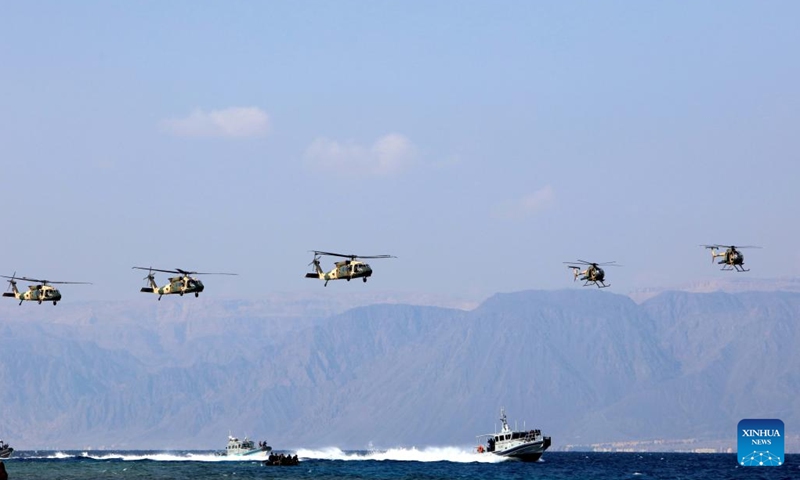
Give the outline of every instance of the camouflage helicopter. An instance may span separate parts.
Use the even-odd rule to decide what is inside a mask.
[[[325,281],[324,287],[331,280],[345,279],[348,281],[355,278],[362,278],[363,282],[367,282],[367,278],[371,276],[373,271],[370,265],[359,260],[362,259],[397,258],[391,255],[377,255],[367,256],[349,255],[320,251],[312,251],[314,254],[314,259],[308,265],[313,265],[315,272],[306,274],[305,278],[321,279]],[[320,265],[320,259],[322,255],[339,257],[348,259],[335,262],[335,268],[328,272],[324,272]]]
[[[602,263],[588,262],[580,259],[576,262],[562,262],[569,265],[567,267],[573,270],[574,280],[575,282],[580,276],[580,280],[585,281],[583,286],[587,286],[594,283],[598,288],[605,288],[610,286],[610,284],[604,284],[605,273],[601,266],[609,266],[618,267],[623,265],[618,265],[615,261]],[[581,271],[581,267],[573,264],[579,264],[587,267],[585,270]]]
[[[734,270],[740,272],[746,272],[750,270],[743,267],[744,261],[744,255],[737,249],[748,248],[760,248],[762,247],[748,245],[736,247],[732,245],[728,246],[717,244],[712,245],[700,245],[711,250],[712,260],[712,265],[716,257],[724,257],[719,261],[717,263],[724,266],[720,269],[726,271]],[[726,252],[719,253],[718,254],[717,249],[725,248]]]
[[[141,288],[140,292],[157,294],[160,302],[162,295],[177,294],[182,296],[186,293],[194,293],[195,297],[199,297],[199,293],[204,290],[204,285],[200,280],[190,275],[238,275],[234,273],[215,273],[188,271],[180,269],[170,270],[158,269],[150,267],[132,267],[133,269],[148,270],[148,275],[143,279],[149,282],[149,286]],[[177,276],[169,278],[169,283],[160,288],[155,282],[153,272],[158,272],[178,274]]]
[[[92,284],[88,282],[75,282],[55,281],[41,280],[24,277],[16,277],[16,271],[11,277],[2,275],[3,278],[8,278],[9,290],[3,293],[3,297],[12,297],[20,300],[19,305],[22,305],[23,301],[35,301],[40,304],[44,301],[51,301],[55,306],[62,298],[60,291],[51,285],[54,284]],[[27,291],[20,292],[17,287],[17,280],[32,282],[36,283],[29,286]]]

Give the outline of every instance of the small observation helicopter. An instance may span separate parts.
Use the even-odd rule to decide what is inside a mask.
[[[325,280],[324,286],[327,286],[328,281],[333,280],[345,279],[348,281],[355,278],[362,278],[364,283],[372,275],[373,271],[370,265],[359,260],[360,259],[395,258],[397,257],[390,255],[376,255],[368,256],[348,255],[329,252],[317,251],[313,251],[314,257],[312,261],[308,264],[313,265],[315,272],[306,274],[305,278],[312,278]],[[348,259],[335,262],[335,268],[328,272],[324,272],[320,265],[320,259],[322,255],[339,257]]]
[[[701,245],[701,246],[711,250],[712,260],[712,265],[716,257],[724,257],[719,261],[717,263],[724,266],[720,270],[727,271],[734,270],[740,272],[746,272],[750,270],[743,267],[744,261],[744,255],[737,249],[750,248],[761,248],[761,247],[749,245],[736,247],[732,245],[729,246],[718,244],[712,245]],[[718,253],[717,249],[726,248],[725,252]]]
[[[51,285],[54,284],[92,284],[88,282],[75,282],[55,281],[41,280],[24,277],[16,277],[16,271],[11,277],[2,275],[3,278],[8,278],[9,290],[3,293],[3,297],[12,297],[20,300],[19,305],[22,305],[23,301],[35,301],[40,304],[44,301],[51,301],[55,306],[62,298],[60,291]],[[36,283],[29,286],[27,291],[20,292],[17,287],[17,280],[32,282]]]
[[[194,293],[196,298],[204,289],[203,283],[191,275],[238,275],[234,273],[216,273],[187,271],[180,269],[170,270],[158,269],[150,267],[132,267],[133,269],[148,270],[148,275],[143,279],[148,281],[149,287],[145,287],[141,288],[140,292],[157,294],[160,302],[162,295],[177,294],[182,296],[186,293]],[[160,288],[155,282],[154,272],[158,272],[178,274],[177,276],[169,278],[169,283]]]
[[[575,262],[562,262],[569,265],[567,267],[573,270],[574,280],[575,282],[580,276],[580,280],[585,281],[583,286],[587,286],[593,284],[600,288],[610,287],[610,284],[604,284],[605,273],[601,266],[609,266],[618,267],[623,265],[619,265],[614,261],[602,263],[588,262],[580,259]],[[585,270],[581,271],[582,266],[588,267]],[[575,265],[573,264],[580,264],[581,266]]]

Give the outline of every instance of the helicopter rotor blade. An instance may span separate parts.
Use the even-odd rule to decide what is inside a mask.
[[[160,269],[149,267],[141,267],[135,266],[131,268],[134,269],[146,270],[152,272],[157,272],[177,274],[186,275],[239,275],[235,273],[207,272],[202,272],[188,271],[181,269],[170,270],[164,269]]]
[[[172,270],[160,269],[149,267],[141,267],[135,266],[131,268],[133,269],[137,269],[142,270],[159,272],[166,273],[172,273],[177,274],[181,273],[180,271]]]
[[[214,272],[187,272],[187,274],[196,275],[221,275],[236,276],[239,274],[235,273]]]
[[[714,245],[700,245],[706,248],[737,249],[735,250],[746,248],[753,248],[760,249],[763,247],[752,245],[745,245],[741,246],[717,244],[712,244]]]
[[[14,280],[19,280],[28,282],[44,284],[49,283],[53,283],[46,280],[42,280],[25,277],[14,277],[14,278],[3,275],[0,275],[0,276],[4,278],[8,278]]]
[[[356,258],[359,256],[352,254],[350,255],[331,252],[313,250],[314,254],[317,255],[333,256],[337,257],[346,258]]]
[[[55,281],[36,279],[25,277],[16,277],[15,275],[11,277],[0,275],[0,277],[8,278],[12,281],[16,282],[18,280],[45,285],[54,284],[93,284],[90,282],[83,282],[61,281]]]
[[[587,266],[592,266],[596,267],[605,266],[614,266],[619,267],[624,266],[615,262],[617,261],[604,262],[600,263],[596,262],[591,262],[581,259],[576,260],[578,261],[566,262],[561,262],[568,265],[572,265],[570,268],[580,268],[573,265],[575,264],[581,264]]]
[[[597,263],[593,265],[600,266],[607,266],[622,267],[623,265],[615,263],[617,262],[615,261],[611,261],[609,262]]]
[[[185,276],[194,275],[224,275],[235,276],[239,274],[234,273],[212,272],[203,272],[191,271],[187,271],[180,269],[176,269],[177,271]]]
[[[396,256],[390,255],[373,255],[365,256],[353,254],[343,254],[331,252],[312,250],[315,255],[322,255],[339,257],[344,258],[349,258],[353,260],[357,258],[367,259],[382,258],[397,258]]]

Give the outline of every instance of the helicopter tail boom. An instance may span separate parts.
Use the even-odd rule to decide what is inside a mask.
[[[575,266],[568,266],[572,271],[574,279],[572,280],[575,281],[576,281],[580,273],[580,268]]]

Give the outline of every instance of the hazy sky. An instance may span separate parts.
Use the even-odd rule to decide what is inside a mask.
[[[95,287],[64,287],[65,299],[132,298],[144,283],[133,265],[240,273],[239,277],[206,277],[207,295],[257,295],[266,292],[322,290],[322,283],[303,278],[313,249],[362,254],[395,254],[398,259],[372,261],[376,274],[368,283],[332,282],[326,291],[420,291],[449,294],[471,294],[539,288],[577,288],[563,260],[619,261],[626,267],[607,272],[615,292],[737,275],[765,278],[793,275],[800,270],[798,211],[800,204],[800,2],[751,2],[378,2],[108,2],[4,2],[0,10],[0,194],[4,199],[0,271],[56,280],[94,281]],[[746,253],[747,274],[719,272],[699,243],[763,245]]]

